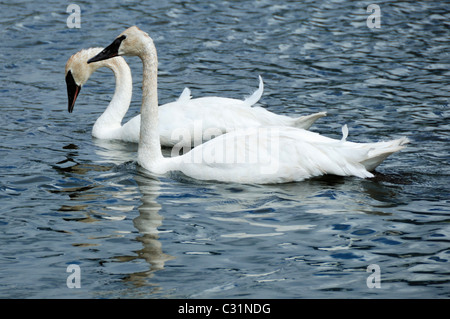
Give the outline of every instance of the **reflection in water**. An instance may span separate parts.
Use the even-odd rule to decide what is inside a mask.
[[[66,158],[52,165],[55,170],[63,175],[67,173],[74,173],[80,175],[84,175],[90,171],[99,171],[97,172],[107,171],[111,169],[112,165],[107,165],[85,164],[80,164],[76,159],[79,154],[75,151],[70,151],[65,156]],[[77,149],[78,147],[72,144],[63,147],[63,149]]]
[[[160,193],[160,181],[148,175],[144,172],[139,172],[134,176],[142,196],[142,204],[138,209],[140,215],[133,220],[134,225],[141,235],[135,239],[143,244],[143,248],[137,251],[138,256],[134,258],[143,258],[150,266],[149,270],[130,274],[126,280],[131,282],[138,287],[148,285],[148,278],[152,277],[154,272],[164,269],[165,262],[174,259],[174,257],[164,253],[162,250],[162,245],[159,239],[160,232],[158,229],[162,224],[163,217],[159,213],[161,206],[156,200]],[[118,260],[129,261],[127,257],[116,257]]]
[[[113,260],[123,262],[129,262],[138,259],[144,259],[150,266],[149,270],[128,274],[124,280],[131,282],[137,287],[149,285],[148,279],[152,277],[154,272],[164,269],[165,262],[175,258],[163,252],[161,243],[159,240],[160,231],[158,229],[162,224],[163,218],[159,213],[161,206],[157,201],[161,188],[161,181],[157,178],[150,175],[138,167],[134,167],[138,170],[133,176],[134,180],[137,184],[141,197],[141,204],[138,208],[139,214],[132,222],[141,235],[135,238],[143,245],[142,249],[135,252],[138,256],[115,256]],[[134,160],[136,153],[136,145],[128,143],[124,143],[116,141],[109,141],[94,139],[95,144],[100,147],[96,149],[100,162],[114,163],[119,165]],[[154,293],[160,290],[155,288]]]
[[[100,223],[125,220],[128,214],[136,208],[132,205],[125,204],[134,198],[140,198],[141,205],[137,208],[139,215],[133,219],[133,224],[140,234],[131,239],[142,243],[142,249],[132,251],[137,255],[122,255],[108,256],[99,261],[101,265],[105,265],[105,259],[125,264],[140,259],[144,260],[149,266],[149,270],[128,273],[121,279],[127,282],[131,282],[136,287],[152,285],[149,280],[156,271],[164,269],[165,262],[175,258],[163,252],[158,229],[162,224],[163,217],[159,213],[161,206],[157,201],[161,187],[161,181],[151,176],[136,166],[133,160],[136,154],[134,145],[113,141],[106,141],[94,139],[96,157],[95,163],[84,164],[79,158],[78,147],[72,144],[62,148],[70,151],[65,154],[65,159],[58,162],[52,166],[57,172],[63,176],[62,180],[48,187],[47,192],[59,194],[66,194],[70,201],[60,206],[57,211],[68,214],[62,219],[69,222],[94,223]],[[107,239],[122,238],[132,232],[114,230],[81,238],[81,240],[94,240],[94,242],[75,241],[71,244],[75,247],[96,247],[101,250]],[[153,293],[161,290],[155,287]]]
[[[103,163],[113,163],[117,165],[127,162],[135,160],[137,155],[137,144],[131,143],[127,143],[119,141],[113,140],[105,140],[93,138],[93,142],[95,146],[95,152],[97,156],[96,162]]]
[[[204,216],[214,220],[239,225],[235,233],[220,234],[224,237],[230,237],[241,238],[263,236],[278,236],[290,231],[313,230],[316,225],[311,223],[311,219],[303,217],[314,214],[329,215],[367,214],[386,215],[391,213],[381,212],[381,208],[395,207],[403,203],[401,196],[401,185],[386,186],[377,182],[376,179],[363,179],[333,176],[325,176],[300,183],[293,183],[277,185],[248,185],[213,183],[205,183],[201,186],[206,188],[199,194],[178,199],[180,205],[185,203],[202,207],[210,213]],[[282,211],[292,211],[292,219],[288,222],[281,222],[279,218]],[[241,229],[258,229],[255,233],[242,232]],[[263,227],[272,232],[263,231]],[[207,194],[208,199],[204,199]]]

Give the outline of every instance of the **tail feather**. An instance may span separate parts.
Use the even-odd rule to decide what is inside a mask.
[[[304,116],[299,117],[294,120],[294,125],[292,126],[299,128],[307,130],[313,125],[315,121],[316,121],[320,118],[325,116],[328,114],[325,112],[319,112],[310,115]]]
[[[244,101],[247,105],[251,106],[255,104],[261,99],[264,89],[264,84],[261,76],[259,76],[259,87],[251,96],[247,97]]]
[[[345,142],[348,136],[348,126],[345,124],[346,125],[342,126],[342,137],[341,141],[344,142]]]
[[[190,100],[192,98],[190,89],[186,87],[181,94],[177,101],[180,102],[186,102]]]
[[[369,149],[367,154],[367,158],[361,162],[365,167],[368,171],[372,171],[380,164],[390,155],[396,152],[405,148],[407,143],[409,143],[409,139],[403,136],[402,138],[390,141],[384,142],[372,143],[368,144],[370,148]]]

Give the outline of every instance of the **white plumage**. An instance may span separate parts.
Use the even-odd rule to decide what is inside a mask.
[[[137,27],[131,27],[123,32],[113,43],[87,62],[100,61],[118,55],[126,55],[139,56],[143,63],[143,98],[141,110],[141,132],[138,150],[138,164],[155,174],[162,174],[173,171],[181,172],[188,176],[201,180],[210,180],[230,182],[268,184],[299,181],[316,176],[331,174],[344,176],[373,177],[371,170],[375,169],[387,156],[403,148],[408,141],[406,138],[386,142],[370,143],[355,143],[346,141],[348,132],[347,127],[343,127],[343,138],[339,141],[303,129],[281,126],[256,127],[237,130],[222,135],[202,144],[181,156],[168,158],[163,157],[160,149],[157,90],[157,53],[151,38]]]
[[[307,129],[319,118],[325,116],[327,112],[321,112],[306,116],[294,118],[273,113],[261,107],[254,106],[260,99],[264,90],[262,78],[259,77],[259,88],[249,97],[244,100],[220,97],[210,97],[192,98],[190,91],[187,87],[176,101],[159,106],[160,133],[161,145],[167,147],[176,146],[195,146],[216,136],[237,129],[270,125],[291,126]],[[70,57],[66,65],[66,77],[69,72],[76,85],[80,87],[85,84],[93,72],[101,67],[108,67],[113,71],[116,81],[115,93],[110,103],[104,112],[95,122],[92,132],[93,137],[103,139],[114,139],[137,143],[139,139],[140,125],[140,114],[134,117],[122,125],[122,121],[130,105],[132,94],[132,80],[131,71],[125,60],[121,57],[87,64],[88,60],[100,52],[102,48],[92,48],[82,50]],[[73,103],[69,108],[73,107]]]

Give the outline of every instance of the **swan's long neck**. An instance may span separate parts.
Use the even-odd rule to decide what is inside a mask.
[[[157,75],[158,67],[157,52],[152,40],[148,38],[145,49],[141,51],[140,57],[143,63],[143,81],[142,96],[141,119],[140,137],[138,151],[138,163],[142,166],[154,172],[159,172],[160,163],[163,159],[161,149],[159,129],[157,83]]]
[[[110,131],[121,127],[121,123],[129,107],[132,96],[132,78],[130,69],[124,60],[116,58],[118,59],[108,60],[111,62],[104,65],[112,70],[115,76],[115,91],[112,99],[104,112],[96,121],[93,128],[93,136],[100,136]]]

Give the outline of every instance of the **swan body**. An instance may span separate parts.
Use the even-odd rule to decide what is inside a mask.
[[[332,139],[306,130],[279,126],[277,127],[258,127],[235,131],[217,137],[213,140],[198,146],[185,155],[161,162],[161,173],[168,171],[178,170],[191,177],[201,180],[215,180],[225,182],[231,182],[265,184],[293,182],[328,174],[343,176],[356,176],[362,178],[373,177],[372,171],[389,155],[403,148],[407,142],[405,138],[387,142],[367,143],[356,143]]]
[[[272,125],[291,126],[307,129],[319,118],[325,116],[327,112],[321,112],[296,118],[273,113],[261,107],[254,106],[262,96],[264,87],[260,76],[259,88],[250,96],[244,100],[219,97],[204,97],[192,99],[190,89],[185,88],[179,98],[175,101],[159,106],[159,120],[161,124],[160,135],[161,145],[167,147],[178,146],[182,147],[196,145],[224,133],[243,128]],[[113,71],[116,81],[115,93],[109,105],[93,126],[92,135],[100,139],[114,139],[138,143],[140,131],[140,114],[134,117],[122,125],[122,121],[130,105],[132,94],[132,80],[131,71],[125,60],[121,57],[87,64],[88,60],[101,52],[103,48],[90,48],[78,52],[69,58],[66,64],[66,79],[69,97],[69,112],[72,112],[77,95],[73,97],[76,90],[80,91],[81,87],[99,67],[108,67]],[[76,88],[71,90],[70,86]]]
[[[292,182],[326,174],[363,177],[373,177],[372,171],[389,155],[403,148],[408,140],[403,138],[386,142],[368,143],[355,143],[347,141],[348,130],[345,125],[342,130],[343,136],[341,140],[332,139],[306,130],[293,127],[279,126],[255,127],[237,130],[216,137],[180,156],[167,158],[163,157],[160,149],[157,86],[157,53],[151,38],[137,27],[132,27],[126,30],[98,55],[90,59],[88,63],[99,61],[118,55],[139,56],[143,64],[143,91],[141,113],[141,132],[138,149],[138,164],[153,173],[160,174],[177,171],[196,179],[229,182],[267,184]]]

